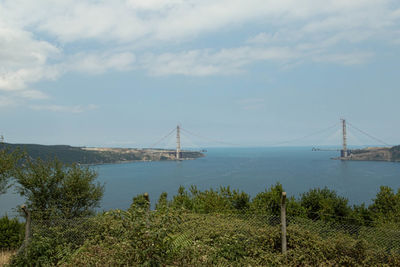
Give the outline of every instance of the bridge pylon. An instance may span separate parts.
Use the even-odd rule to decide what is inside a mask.
[[[179,160],[180,160],[181,153],[181,149],[180,134],[180,127],[181,126],[177,125],[176,132],[176,159]]]
[[[342,135],[343,141],[342,139],[343,145],[343,147],[341,151],[341,157],[346,158],[348,156],[347,141],[346,123],[346,120],[342,118],[341,120],[342,122]]]

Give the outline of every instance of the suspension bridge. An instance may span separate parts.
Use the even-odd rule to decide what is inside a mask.
[[[328,147],[330,148],[313,146],[311,151],[338,151],[339,153],[338,158],[342,159],[346,159],[356,152],[366,148],[368,145],[357,144],[357,149],[354,144],[351,149],[348,141],[349,129],[355,134],[356,133],[368,138],[369,141],[384,147],[392,147],[388,143],[346,121],[346,119],[340,119],[340,122],[336,123],[330,127],[319,130],[298,138],[268,144],[263,146],[275,147],[280,146],[286,146],[300,141],[309,139],[333,130],[337,131],[337,130],[341,131],[340,135],[340,140],[338,140],[340,144],[335,147]],[[243,147],[243,145],[226,142],[206,137],[185,129],[180,124],[171,130],[171,131],[149,147],[151,149],[157,150],[161,152],[167,152],[174,153],[175,160],[181,160],[185,159],[183,152],[193,152],[193,150],[182,150],[182,136],[185,135],[187,141],[191,143],[193,148],[194,147],[200,148],[195,152],[206,152],[206,150],[199,145],[193,142],[190,137],[200,139],[201,142],[210,144],[227,146],[232,147]],[[162,149],[158,146],[167,139],[172,137],[175,136],[175,149]]]

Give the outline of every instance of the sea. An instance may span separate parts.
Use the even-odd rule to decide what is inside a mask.
[[[331,159],[338,156],[338,151],[312,151],[312,147],[291,147],[257,148],[208,148],[205,157],[193,160],[150,162],[136,162],[90,166],[98,173],[98,181],[105,185],[105,191],[99,211],[114,209],[125,209],[129,207],[134,196],[147,192],[153,207],[162,192],[167,192],[169,198],[176,194],[180,185],[188,188],[193,185],[202,190],[224,186],[246,192],[252,197],[276,184],[281,183],[288,196],[300,197],[302,193],[314,188],[328,188],[336,191],[338,195],[348,198],[350,205],[363,203],[367,205],[371,203],[379,190],[380,186],[390,186],[396,193],[400,186],[400,163],[388,162],[358,161],[343,161]],[[12,187],[6,194],[0,195],[0,215],[16,216],[15,207],[23,203],[24,199],[15,193]]]

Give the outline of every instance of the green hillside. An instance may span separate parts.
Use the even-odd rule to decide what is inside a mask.
[[[50,160],[56,158],[63,162],[68,164],[72,163],[89,164],[99,164],[123,162],[147,160],[175,160],[175,151],[161,151],[146,149],[143,150],[139,149],[133,149],[111,148],[106,151],[102,151],[93,149],[87,149],[83,147],[76,147],[65,145],[50,145],[28,144],[15,144],[6,143],[0,144],[0,148],[5,147],[11,150],[19,149],[26,152],[31,158],[40,158],[44,160]],[[204,156],[201,152],[182,151],[182,158],[196,158]]]

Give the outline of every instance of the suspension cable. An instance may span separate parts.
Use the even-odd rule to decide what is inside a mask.
[[[167,138],[175,132],[176,128],[173,128],[172,131],[171,131],[166,135],[164,136],[159,140],[150,146],[150,148],[155,148],[155,146],[159,144],[161,142]]]
[[[317,131],[301,137],[285,141],[274,143],[273,144],[269,144],[269,146],[274,146],[284,144],[290,143],[304,139],[305,139],[312,136],[326,132],[338,126],[339,123],[335,123],[335,124],[329,127]]]
[[[203,139],[207,140],[211,142],[216,143],[227,145],[234,146],[241,146],[241,145],[233,143],[226,142],[213,139],[200,135],[196,134],[185,129],[181,128],[181,130],[189,134],[190,135]]]
[[[380,139],[373,136],[358,128],[352,124],[348,122],[346,123],[349,125],[353,128],[365,135],[378,142],[387,146],[391,146],[391,145],[387,143]]]

